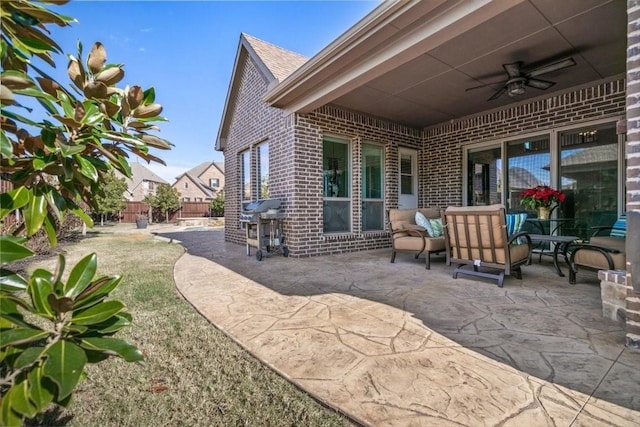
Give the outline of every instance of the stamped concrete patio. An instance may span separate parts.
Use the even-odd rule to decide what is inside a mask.
[[[159,236],[180,242],[188,251],[175,265],[175,281],[180,292],[206,318],[266,364],[326,404],[342,412],[360,424],[376,426],[496,426],[639,426],[640,418],[640,352],[625,348],[622,326],[601,316],[600,288],[595,273],[579,274],[579,285],[570,286],[567,279],[556,276],[550,261],[524,267],[522,282],[509,277],[501,290],[494,282],[451,278],[452,268],[436,257],[429,272],[409,255],[398,256],[394,265],[389,262],[389,249],[300,259],[274,256],[259,262],[253,256],[247,257],[244,246],[224,242],[222,231],[201,230],[157,232]]]

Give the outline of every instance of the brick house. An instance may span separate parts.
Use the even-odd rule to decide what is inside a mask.
[[[396,207],[437,207],[503,202],[510,210],[518,210],[523,177],[564,190],[568,196],[563,215],[576,221],[578,233],[613,219],[623,212],[640,212],[640,131],[640,116],[639,36],[633,31],[640,26],[640,3],[604,0],[457,2],[443,1],[385,2],[310,59],[242,33],[215,148],[224,152],[227,170],[225,239],[242,244],[246,239],[239,218],[244,203],[265,197],[281,199],[287,217],[283,227],[291,257],[310,256],[390,246],[385,210]],[[634,320],[629,327],[629,342],[640,343],[640,307],[632,294],[640,291],[637,253],[628,260],[629,297],[626,309]],[[639,231],[631,220],[628,234],[637,240]],[[580,165],[565,160],[585,151]]]
[[[124,197],[129,201],[142,201],[147,194],[155,194],[157,188],[159,184],[168,184],[165,180],[140,163],[130,163],[132,175],[132,178],[124,177],[128,187]],[[123,176],[117,172],[116,172],[118,176]]]
[[[178,191],[183,202],[200,202],[213,200],[219,192],[224,190],[225,181],[224,168],[224,163],[220,162],[204,162],[199,165],[187,171],[178,177],[172,186]]]

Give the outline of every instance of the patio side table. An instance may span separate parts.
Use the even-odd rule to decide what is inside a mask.
[[[568,245],[580,239],[578,236],[562,236],[543,234],[528,234],[532,242],[539,243],[554,243],[554,249],[552,255],[553,263],[557,273],[561,277],[565,277],[558,263],[558,256],[561,250],[566,262],[568,263],[567,256]]]

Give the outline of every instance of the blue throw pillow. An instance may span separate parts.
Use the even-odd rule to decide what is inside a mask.
[[[425,229],[430,236],[433,236],[433,230],[430,222],[421,212],[417,211],[415,215],[415,219],[416,225],[417,225]]]
[[[443,233],[443,229],[442,222],[441,218],[436,218],[434,219],[429,219],[429,222],[431,226],[432,232],[429,233],[431,237],[437,237],[442,235]]]
[[[506,214],[506,223],[508,236],[511,236],[521,231],[522,227],[525,222],[527,218],[527,213],[521,213],[517,214]]]
[[[623,213],[617,220],[614,224],[610,234],[611,237],[624,238],[626,238],[626,213]]]

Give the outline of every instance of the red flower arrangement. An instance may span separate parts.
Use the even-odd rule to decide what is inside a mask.
[[[540,207],[550,208],[560,203],[564,202],[566,195],[561,191],[555,190],[548,186],[544,185],[540,185],[526,190],[521,193],[522,200],[521,200],[520,204],[531,210],[535,210]]]

